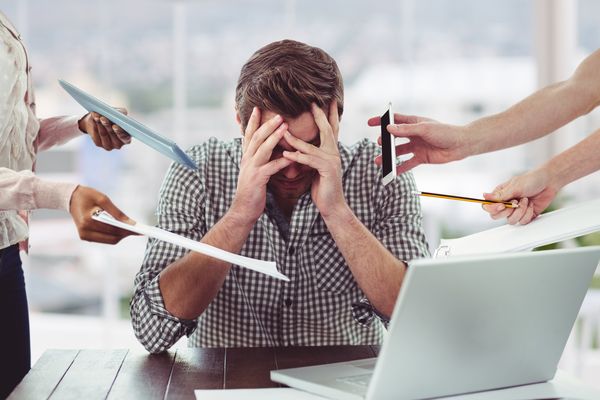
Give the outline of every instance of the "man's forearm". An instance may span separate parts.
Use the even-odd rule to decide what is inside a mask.
[[[184,319],[194,319],[203,313],[220,289],[230,269],[231,264],[192,251],[185,256],[169,265],[161,274],[159,280],[160,289],[166,309],[176,317]],[[238,253],[245,242],[254,224],[248,222],[229,212],[205,234],[200,242],[218,247],[229,252]]]
[[[387,316],[391,316],[406,270],[406,266],[384,247],[377,239],[360,221],[347,205],[340,208],[339,212],[331,214],[324,220],[332,236],[345,259],[356,281],[371,303],[377,310]]]

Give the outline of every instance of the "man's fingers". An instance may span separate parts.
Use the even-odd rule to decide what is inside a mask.
[[[289,144],[296,149],[306,154],[314,154],[318,151],[317,147],[311,144],[299,139],[294,136],[288,131],[284,132],[284,137]]]
[[[283,123],[271,134],[267,138],[258,148],[255,153],[253,158],[257,164],[261,165],[267,163],[270,158],[275,147],[279,142],[287,130],[288,126],[286,123]]]
[[[329,114],[328,118],[329,124],[331,127],[334,137],[335,141],[339,140],[338,139],[339,129],[339,120],[338,105],[336,100],[333,100],[330,105],[329,108]]]
[[[253,109],[245,129],[244,138],[243,149],[244,153],[245,153],[251,140],[253,134],[258,128],[260,124],[260,119],[261,113],[259,107],[253,107]]]
[[[321,147],[327,147],[336,142],[333,134],[332,129],[326,116],[323,110],[314,103],[312,103],[311,108],[312,113],[316,124],[319,129],[320,137]]]
[[[279,115],[277,115],[272,118],[259,127],[252,135],[249,142],[246,150],[249,156],[253,156],[256,152],[261,144],[265,141],[267,137],[271,135],[282,123],[284,119]]]
[[[319,163],[317,158],[311,155],[300,153],[302,152],[296,151],[297,152],[284,151],[283,156],[288,159],[313,168],[318,170]]]
[[[263,173],[268,176],[272,176],[281,170],[292,164],[294,161],[291,160],[284,157],[281,157],[274,160],[269,161],[268,163],[264,165],[260,168]]]

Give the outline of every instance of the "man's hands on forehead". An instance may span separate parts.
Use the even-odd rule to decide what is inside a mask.
[[[345,204],[342,186],[342,178],[341,161],[337,142],[339,129],[339,119],[337,102],[333,101],[327,113],[313,103],[311,110],[314,120],[319,130],[320,145],[316,146],[297,138],[288,131],[288,125],[281,116],[277,115],[260,125],[262,111],[255,106],[244,133],[243,150],[236,194],[231,209],[235,213],[247,223],[254,223],[263,212],[266,202],[266,188],[271,177],[295,162],[311,167],[317,171],[311,189],[311,196],[317,207],[324,217],[330,214],[339,206]],[[297,151],[283,151],[283,157],[271,160],[272,152],[282,138]]]
[[[270,177],[291,164],[293,161],[282,157],[274,160],[270,160],[272,152],[287,130],[288,126],[278,114],[261,125],[261,110],[255,107],[250,117],[245,131],[243,143],[243,151],[236,193],[231,210],[245,222],[253,224],[261,216],[266,204],[266,188]]]
[[[317,171],[311,189],[311,194],[313,201],[324,218],[330,215],[345,204],[342,183],[342,170],[338,144],[339,122],[338,110],[336,101],[332,101],[327,114],[313,102],[311,110],[320,135],[320,143],[318,147],[294,136],[286,129],[283,134],[284,139],[297,151],[283,151],[283,158],[309,166]]]

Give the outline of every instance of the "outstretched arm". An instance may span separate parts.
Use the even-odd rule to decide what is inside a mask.
[[[409,138],[410,142],[396,146],[396,155],[411,154],[415,156],[398,167],[398,172],[402,173],[420,164],[429,163],[436,164],[459,160],[468,156],[497,150],[521,144],[541,137],[555,130],[576,118],[589,112],[600,104],[600,50],[597,50],[584,60],[578,67],[572,77],[565,81],[548,86],[538,91],[501,113],[482,118],[464,126],[444,124],[422,117],[395,114],[394,124],[388,126],[388,131],[395,136]],[[378,126],[380,122],[379,117],[373,117],[368,122],[370,126]],[[381,158],[377,157],[376,163],[381,164]]]

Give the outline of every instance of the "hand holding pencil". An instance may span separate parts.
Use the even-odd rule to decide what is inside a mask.
[[[553,175],[547,171],[548,165],[546,165],[537,169],[515,177],[497,186],[492,193],[484,193],[485,200],[500,201],[505,201],[513,199],[518,199],[518,208],[514,209],[509,209],[497,204],[483,205],[484,210],[488,212],[493,219],[499,219],[506,218],[508,223],[512,225],[518,224],[525,225],[534,219],[539,215],[548,207],[555,197],[559,190],[564,185],[554,179],[550,179]]]
[[[480,203],[485,211],[494,219],[506,218],[508,223],[512,225],[519,224],[524,225],[532,221],[546,209],[555,197],[560,187],[560,183],[550,182],[549,175],[543,167],[515,177],[496,187],[492,193],[484,193],[484,199],[480,199],[451,195],[426,192],[412,192],[416,195],[446,199]]]

